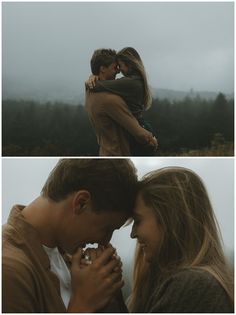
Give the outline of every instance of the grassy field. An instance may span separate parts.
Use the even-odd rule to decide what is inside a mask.
[[[228,143],[226,144],[222,144],[215,146],[210,147],[212,148],[206,148],[199,150],[191,150],[181,153],[180,156],[234,156],[234,144],[232,143]]]

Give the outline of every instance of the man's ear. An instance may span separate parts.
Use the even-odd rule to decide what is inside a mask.
[[[73,199],[73,210],[75,214],[79,214],[88,209],[90,204],[91,204],[91,193],[86,190],[79,190],[75,195]]]
[[[106,68],[105,66],[100,66],[99,72],[102,73],[104,73]]]

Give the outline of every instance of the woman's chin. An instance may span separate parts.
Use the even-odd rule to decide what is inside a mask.
[[[143,250],[143,254],[146,261],[146,262],[151,263],[153,260],[153,254],[151,253],[147,250]]]

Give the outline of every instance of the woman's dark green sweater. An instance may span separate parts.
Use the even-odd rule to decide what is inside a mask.
[[[137,75],[132,75],[114,80],[100,80],[96,81],[96,86],[91,90],[94,92],[104,92],[104,91],[119,95],[123,98],[133,115],[137,118],[139,118],[144,110],[144,89],[142,79]]]
[[[157,289],[155,289],[145,308],[139,312],[149,313],[234,313],[234,308],[226,292],[219,282],[209,273],[202,270],[190,269],[188,270],[184,270],[177,273],[169,278]]]

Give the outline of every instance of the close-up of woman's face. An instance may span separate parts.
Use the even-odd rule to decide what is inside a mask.
[[[120,71],[124,76],[128,74],[127,73],[129,72],[129,67],[122,61],[118,60],[119,69]]]
[[[142,250],[146,260],[150,262],[155,258],[157,253],[159,249],[161,237],[161,231],[160,226],[157,222],[156,217],[153,210],[145,204],[141,194],[140,193],[137,197],[135,206],[134,211],[134,221],[131,234],[131,238],[136,238]]]

